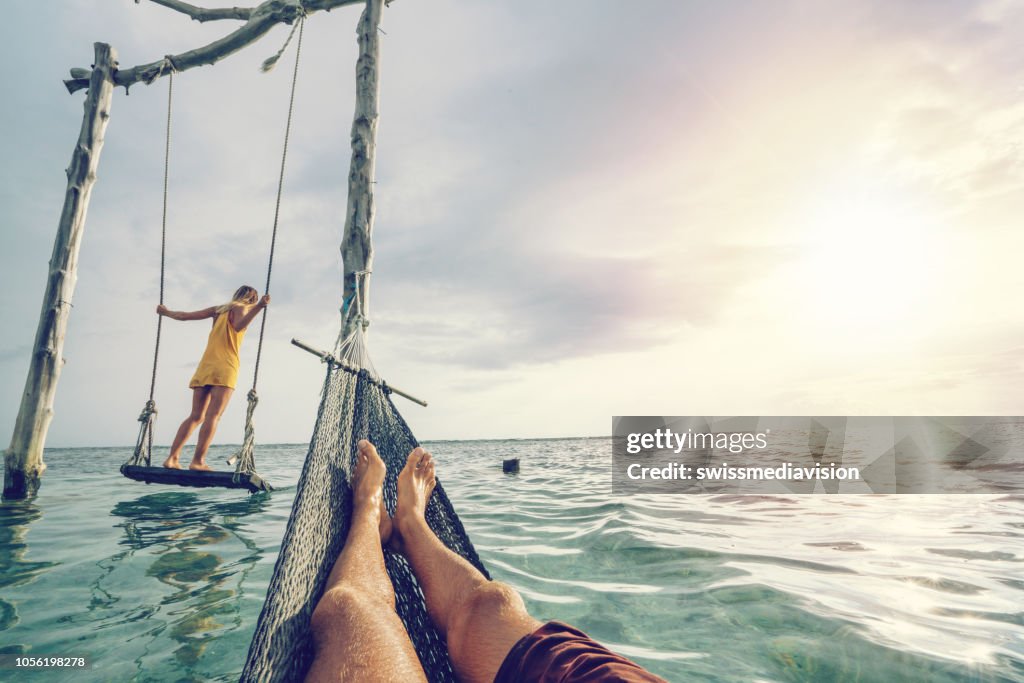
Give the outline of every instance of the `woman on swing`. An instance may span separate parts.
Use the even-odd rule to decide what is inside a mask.
[[[202,424],[194,454],[188,469],[210,471],[205,458],[221,417],[235,388],[240,361],[239,351],[247,326],[270,303],[270,295],[265,295],[260,299],[256,290],[248,285],[238,288],[228,303],[192,312],[172,311],[160,304],[156,310],[159,315],[184,321],[213,318],[213,326],[208,338],[206,349],[189,384],[193,392],[191,413],[180,425],[173,441],[169,455],[162,466],[180,470],[179,457],[183,446],[198,425]]]

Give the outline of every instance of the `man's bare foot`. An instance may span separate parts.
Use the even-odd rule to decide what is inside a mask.
[[[199,461],[193,460],[189,465],[188,469],[194,471],[213,471],[212,468],[207,465],[205,461]]]
[[[181,469],[178,457],[173,457],[173,458],[169,456],[163,463],[162,465],[164,468],[175,469]]]
[[[425,521],[425,508],[436,485],[435,470],[435,463],[430,453],[421,447],[417,447],[409,455],[405,466],[397,479],[397,504],[393,522],[392,546],[400,550],[403,544],[402,535],[413,531],[413,525]]]
[[[363,507],[368,508],[368,514],[374,514],[369,510],[375,510],[378,517],[378,527],[382,543],[387,544],[392,534],[392,522],[385,507],[382,487],[386,473],[386,465],[378,454],[374,445],[364,439],[358,442],[356,467],[353,476],[354,510]]]

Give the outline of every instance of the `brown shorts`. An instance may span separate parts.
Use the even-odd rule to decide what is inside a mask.
[[[665,683],[663,679],[648,672],[633,662],[612,652],[589,638],[586,634],[566,624],[552,621],[545,624],[535,631],[519,640],[508,653],[495,678],[495,683],[526,683],[541,682],[562,683],[599,681],[604,682],[617,681],[625,683],[641,682],[646,683]]]

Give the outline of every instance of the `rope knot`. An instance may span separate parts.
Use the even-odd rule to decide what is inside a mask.
[[[247,396],[249,403],[258,403],[258,397],[255,387],[248,392]]]
[[[154,400],[149,400],[145,405],[138,419],[141,422],[148,422],[151,416],[155,416],[158,412],[156,408]]]
[[[298,28],[300,36],[296,54],[296,72],[297,74],[298,57],[301,47],[301,34],[306,15],[305,9],[300,0],[295,7],[295,17],[292,22],[292,28],[283,45],[276,54],[264,60],[260,68],[262,72],[266,73],[273,69],[286,50]],[[292,95],[294,98],[294,86]]]

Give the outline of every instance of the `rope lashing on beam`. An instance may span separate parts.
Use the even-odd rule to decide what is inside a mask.
[[[342,320],[341,328],[333,352],[333,356],[359,369],[366,369],[374,379],[380,379],[370,359],[366,339],[366,331],[370,324],[370,320],[365,316],[362,305],[361,287],[373,272],[369,270],[354,271],[354,286],[352,294],[343,301],[343,305],[341,310]],[[347,337],[345,333],[346,328],[350,330]]]
[[[298,19],[293,23],[292,28],[284,43],[277,53],[263,62],[261,66],[261,71],[268,72],[272,70],[287,49],[298,28],[301,36],[301,25],[304,21],[307,15],[305,8],[301,0],[298,4]],[[297,51],[297,57],[296,61],[298,61],[298,48]]]

